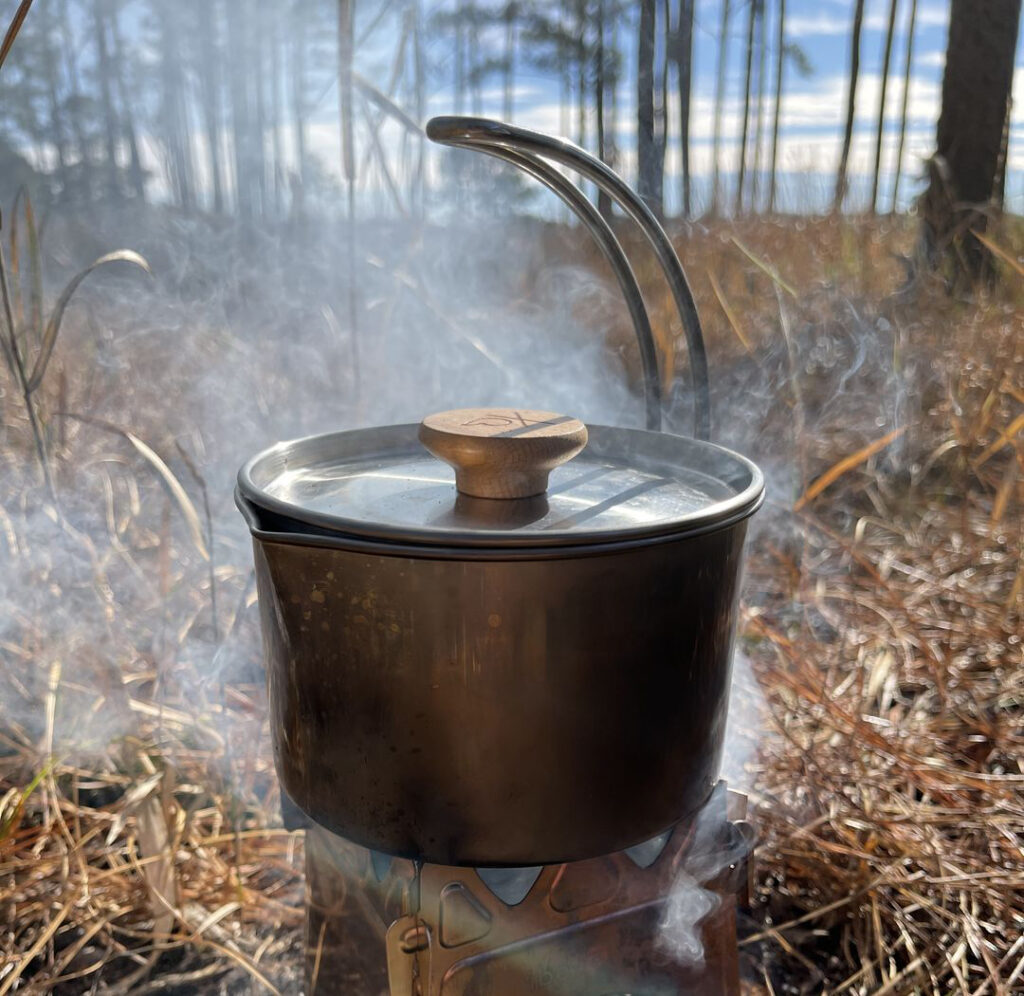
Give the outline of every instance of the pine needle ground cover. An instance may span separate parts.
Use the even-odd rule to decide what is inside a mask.
[[[48,364],[27,400],[10,363],[0,373],[0,655],[0,993],[296,992],[302,983],[302,835],[284,830],[270,750],[247,536],[231,505],[232,474],[242,458],[273,439],[352,425],[411,419],[452,402],[470,381],[483,400],[527,390],[525,354],[541,359],[538,383],[556,406],[622,423],[638,417],[638,369],[627,320],[599,262],[575,228],[523,222],[499,248],[470,233],[455,250],[451,231],[368,233],[349,262],[344,234],[246,233],[157,212],[109,221],[106,229],[52,225],[36,265],[6,250],[11,318],[24,357],[46,347]],[[988,233],[1000,250],[1001,285],[953,294],[914,264],[910,221],[761,220],[680,231],[679,246],[705,322],[714,388],[714,438],[760,461],[770,497],[751,526],[727,770],[753,802],[756,891],[740,949],[750,993],[1003,994],[1024,990],[1024,676],[1021,657],[1024,356],[1019,228]],[[676,430],[688,431],[684,349],[664,291],[644,263]],[[39,317],[81,265],[125,245],[140,253],[154,274],[107,266],[67,304],[59,339],[48,343]],[[360,299],[350,311],[339,275],[351,264]],[[498,313],[505,335],[489,339]]]

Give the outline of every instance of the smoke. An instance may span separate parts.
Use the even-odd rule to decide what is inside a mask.
[[[701,925],[716,911],[722,902],[720,892],[735,892],[738,885],[737,871],[742,869],[751,849],[751,837],[737,829],[727,818],[727,790],[724,783],[719,783],[709,800],[693,820],[690,841],[671,888],[659,926],[658,944],[678,964],[698,967],[703,963],[705,954]]]
[[[705,888],[686,871],[681,871],[675,881],[660,925],[660,938],[662,945],[679,964],[699,964],[703,962],[705,953],[701,927],[705,919],[718,908],[721,900],[716,893]]]
[[[765,719],[764,715],[765,701],[749,659],[740,646],[733,653],[730,697],[721,771],[721,776],[732,790],[749,793],[754,790],[756,773],[754,766]]]
[[[153,265],[152,281],[127,268],[98,274],[73,299],[39,403],[50,433],[65,526],[44,510],[17,397],[9,391],[4,507],[10,557],[0,583],[0,637],[19,650],[4,678],[3,716],[36,740],[44,732],[50,665],[59,659],[61,679],[53,732],[58,742],[94,742],[97,728],[122,735],[133,726],[131,698],[155,696],[216,706],[223,682],[258,680],[259,638],[250,589],[251,554],[247,532],[231,501],[235,470],[249,455],[277,440],[356,426],[411,421],[445,407],[511,404],[565,411],[592,423],[642,425],[637,353],[623,304],[608,275],[592,268],[589,237],[581,230],[437,199],[433,221],[360,222],[352,255],[345,225],[327,217],[267,230],[140,206],[109,207],[91,217],[53,207],[43,241],[50,292],[86,261],[121,245],[139,250]],[[751,522],[752,541],[786,542],[795,524],[782,510],[799,491],[802,470],[794,445],[794,410],[814,437],[836,440],[897,425],[913,357],[897,372],[895,331],[823,289],[787,316],[787,330],[754,355],[711,355],[715,439],[758,460],[768,477],[769,503]],[[184,521],[151,468],[118,435],[55,414],[65,410],[129,429],[158,452],[190,493],[210,536],[213,572],[195,550]],[[738,654],[725,766],[731,784],[746,786],[759,723],[757,689],[746,660]],[[101,705],[72,686],[111,688]],[[689,431],[686,405],[670,417],[670,429]],[[209,497],[207,519],[197,479]],[[118,686],[134,691],[125,705]]]
[[[593,423],[640,425],[644,409],[631,380],[636,351],[611,334],[626,321],[624,306],[604,280],[582,264],[549,265],[548,224],[461,212],[441,224],[360,223],[353,259],[344,227],[330,219],[272,232],[139,206],[106,209],[91,219],[54,207],[43,240],[49,298],[83,263],[112,248],[131,246],[149,259],[155,277],[113,267],[84,283],[68,309],[52,366],[36,400],[47,430],[60,505],[58,516],[39,484],[21,399],[4,380],[5,451],[0,492],[0,637],[6,660],[0,672],[0,723],[21,742],[78,764],[102,755],[162,711],[163,747],[172,753],[177,736],[195,737],[217,757],[223,743],[236,742],[219,772],[240,790],[237,760],[255,749],[258,714],[239,715],[224,699],[224,686],[262,683],[260,637],[252,590],[250,536],[232,501],[235,472],[247,457],[278,440],[358,426],[416,421],[434,410],[473,405],[517,405],[566,411]],[[127,429],[158,453],[190,497],[213,561],[206,563],[180,510],[152,467],[125,439],[105,426]]]

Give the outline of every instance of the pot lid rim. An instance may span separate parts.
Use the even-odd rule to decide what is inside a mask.
[[[765,479],[759,467],[746,456],[717,444],[668,433],[587,423],[592,442],[616,435],[635,438],[664,437],[686,448],[732,462],[733,467],[747,473],[749,480],[731,495],[675,517],[630,527],[598,530],[575,529],[523,532],[506,529],[439,529],[418,525],[402,525],[324,512],[274,496],[255,483],[253,472],[263,463],[304,446],[365,433],[408,434],[413,445],[392,455],[419,456],[415,439],[418,423],[402,423],[393,425],[331,431],[278,442],[254,454],[239,469],[236,480],[238,494],[256,510],[285,520],[284,528],[257,528],[250,522],[251,531],[308,535],[324,538],[324,533],[350,540],[429,548],[504,549],[522,548],[543,549],[615,545],[638,539],[674,539],[690,533],[703,534],[711,528],[728,526],[751,516],[764,501]],[[509,499],[513,502],[530,499]]]

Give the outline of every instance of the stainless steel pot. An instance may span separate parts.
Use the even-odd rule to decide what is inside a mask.
[[[236,497],[253,535],[277,768],[287,794],[318,824],[376,850],[444,864],[532,865],[604,854],[650,838],[701,806],[716,781],[725,726],[737,591],[746,521],[763,499],[762,475],[749,460],[707,442],[649,431],[593,426],[550,413],[488,410],[442,414],[423,423],[335,433],[278,445],[251,459],[239,473]],[[475,134],[530,135],[486,122],[460,121],[458,135]],[[648,378],[648,414],[660,412],[655,379]],[[616,272],[632,274],[623,256]]]

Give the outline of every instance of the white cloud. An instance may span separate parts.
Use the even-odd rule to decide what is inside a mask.
[[[945,28],[948,24],[949,16],[949,7],[947,3],[935,6],[919,6],[916,18],[917,29],[935,27]],[[877,11],[865,17],[863,26],[867,30],[886,31],[888,27],[888,12]],[[905,30],[905,20],[898,15],[897,30]]]
[[[925,69],[944,68],[946,56],[944,51],[932,51],[934,52],[922,53],[914,58],[914,66]]]
[[[829,12],[820,10],[812,14],[790,16],[787,20],[787,33],[792,37],[807,36],[844,36],[850,33],[852,26],[852,12]],[[946,4],[919,6],[916,19],[917,29],[933,27],[945,27],[948,23],[949,10]],[[864,17],[863,31],[886,31],[888,26],[888,10],[879,9],[870,12]],[[900,18],[897,23],[897,30],[901,32],[905,30],[905,18]]]
[[[812,15],[800,15],[792,16],[787,19],[787,34],[791,37],[814,35],[820,36],[843,35],[849,32],[852,19],[824,12],[819,12]]]

